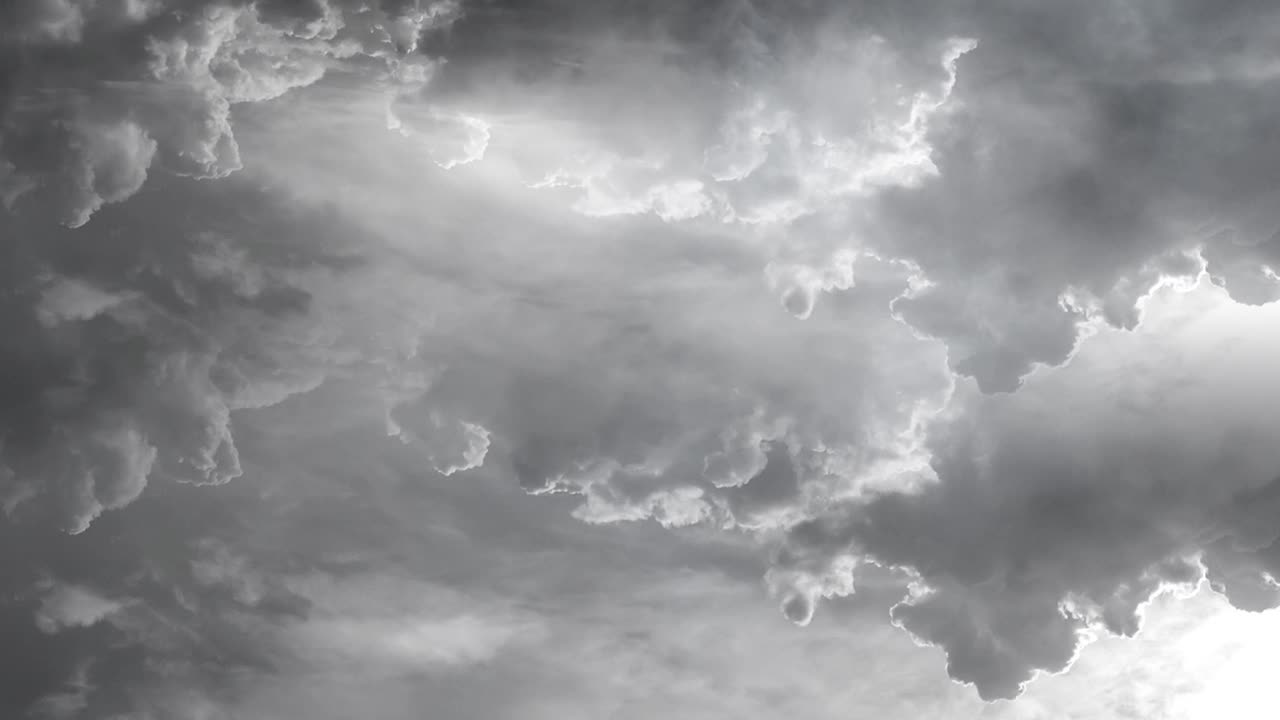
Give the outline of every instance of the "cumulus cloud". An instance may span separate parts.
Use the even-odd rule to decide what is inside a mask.
[[[666,220],[760,225],[779,262],[828,271],[823,259],[847,247],[916,265],[921,289],[896,303],[895,311],[916,329],[947,344],[953,371],[977,379],[985,392],[1011,391],[1036,367],[1062,365],[1093,316],[1130,328],[1153,267],[1198,245],[1235,297],[1263,303],[1275,293],[1274,221],[1266,209],[1266,165],[1257,159],[1267,118],[1276,110],[1259,88],[1272,76],[1238,70],[1268,41],[1271,23],[1247,19],[1269,8],[1223,8],[1212,30],[1175,4],[1107,5],[1096,22],[1054,9],[993,6],[962,11],[934,2],[894,11],[878,7],[836,8],[821,2],[787,14],[776,3],[716,4],[694,19],[671,7],[643,21],[588,12],[481,14],[455,28],[459,53],[440,71],[439,102],[453,100],[496,119],[491,131],[532,186],[569,194],[573,209],[593,217],[652,213]],[[1225,32],[1239,33],[1240,55],[1212,50]],[[1221,103],[1230,108],[1230,130],[1212,131]],[[553,16],[574,29],[567,37],[545,28]],[[492,48],[499,38],[523,49],[515,56]],[[805,224],[814,214],[842,216],[838,223]],[[1062,31],[1050,46],[1039,41],[1046,27]],[[1064,293],[1079,297],[1082,305],[1063,305]]]
[[[665,41],[635,30],[636,37],[586,43],[573,67],[581,73],[563,107],[545,110],[560,132],[521,153],[525,167],[553,164],[531,186],[545,189],[568,188],[576,195],[572,208],[590,217],[652,213],[669,222],[708,218],[731,224],[784,225],[888,186],[913,187],[935,174],[928,129],[946,111],[956,79],[957,60],[977,46],[973,39],[954,37],[939,41],[934,72],[916,73],[884,38],[858,27],[853,20],[830,8],[825,13],[828,27],[803,24],[773,36],[780,7],[739,14],[729,12],[693,32],[706,34],[702,42],[725,43],[732,62],[724,75],[713,71],[688,47],[671,51],[687,55],[688,70],[673,70],[649,44]],[[626,93],[635,70],[618,66],[624,58],[660,76],[672,97],[655,106],[653,97]],[[671,130],[656,134],[654,125],[596,117],[610,104]],[[533,103],[539,103],[541,92],[564,92],[553,77],[534,80]],[[834,101],[832,91],[837,86],[848,100]],[[547,158],[547,143],[556,149],[554,158]]]
[[[333,66],[344,65],[348,71],[363,71],[376,82],[396,74],[402,64],[429,65],[425,60],[401,57],[415,53],[420,35],[456,20],[461,6],[449,0],[433,3],[388,3],[385,7],[325,0],[297,5],[277,2],[200,2],[181,11],[138,0],[84,3],[55,0],[23,0],[7,10],[6,30],[0,38],[0,55],[6,58],[5,96],[0,103],[0,122],[5,130],[0,167],[0,195],[9,209],[51,215],[69,227],[82,227],[104,204],[120,202],[139,191],[153,163],[167,171],[198,178],[220,178],[243,167],[232,125],[233,106],[263,102],[318,82]],[[57,60],[51,63],[32,62],[28,57],[35,50]]]
[[[886,347],[892,316],[918,356],[931,338],[944,345],[950,372],[968,380],[941,421],[928,420],[946,401],[945,381],[890,424],[877,404],[870,438],[850,429],[856,410],[829,425],[821,401],[806,402],[805,378],[847,408],[859,407],[840,394],[850,386],[892,387],[898,377],[876,364],[835,380],[762,321],[750,326],[760,366],[804,368],[805,379],[790,377],[779,406],[759,401],[715,421],[703,399],[690,425],[750,439],[736,452],[692,441],[697,432],[658,431],[680,425],[682,401],[698,392],[668,390],[670,366],[644,382],[645,396],[621,400],[619,440],[605,432],[612,409],[588,410],[600,432],[542,432],[514,453],[517,470],[533,491],[583,494],[579,516],[594,523],[652,517],[672,526],[698,522],[742,524],[724,490],[768,478],[798,487],[769,517],[781,527],[798,522],[772,576],[788,617],[807,622],[815,599],[848,591],[849,558],[869,557],[917,572],[920,592],[894,610],[895,622],[949,653],[954,677],[976,684],[984,697],[1012,697],[1036,671],[1062,671],[1092,628],[1131,635],[1143,603],[1163,585],[1193,582],[1200,567],[1242,607],[1269,607],[1273,594],[1269,526],[1253,544],[1240,545],[1241,521],[1225,518],[1234,495],[1270,483],[1278,460],[1252,439],[1276,386],[1263,375],[1217,375],[1207,356],[1192,370],[1174,361],[1208,340],[1180,335],[1177,323],[1147,319],[1154,297],[1194,281],[1203,266],[1230,299],[1201,284],[1188,318],[1275,300],[1274,226],[1262,131],[1277,108],[1263,88],[1273,81],[1253,53],[1271,39],[1271,9],[1239,6],[1215,11],[1213,30],[1179,4],[1108,5],[1099,21],[1058,8],[912,6],[913,23],[887,10],[865,10],[855,31],[837,10],[816,9],[825,24],[775,19],[771,3],[753,3],[739,15],[709,13],[698,26],[683,26],[673,10],[660,31],[616,21],[606,42],[575,36],[571,64],[550,53],[539,66],[485,99],[499,113],[527,100],[561,159],[547,170],[537,148],[511,150],[515,164],[543,168],[535,189],[570,191],[569,208],[598,219],[652,214],[709,232],[733,233],[766,257],[766,280],[788,312],[813,323],[819,293],[859,295],[859,263],[868,258],[905,275],[876,315],[844,314],[839,322]],[[1183,407],[1119,412],[1111,403],[1133,367],[1097,366],[1106,354],[1163,359],[1140,371]],[[645,109],[612,89],[633,80],[615,61],[622,54],[663,80],[665,94],[644,93]],[[823,503],[880,474],[916,489],[884,492],[831,515]],[[717,397],[750,397],[752,361],[733,359],[745,369],[732,391],[706,378],[691,384]],[[700,196],[675,214],[655,201],[661,188],[680,186]],[[646,396],[665,396],[663,419],[640,424]],[[644,122],[605,121],[605,107],[631,107]],[[716,73],[707,72],[698,41],[723,51]],[[863,91],[845,108],[830,92],[852,85]],[[728,431],[756,415],[777,429]],[[1215,391],[1191,393],[1173,368]],[[811,484],[832,466],[844,485]],[[451,72],[460,87],[469,79],[465,56]],[[559,399],[555,417],[582,418]],[[1242,51],[1219,52],[1225,32]],[[1230,490],[1204,484],[1226,473]],[[652,59],[663,51],[684,61],[667,64]],[[711,349],[719,337],[702,335],[696,345]],[[1229,136],[1218,131],[1226,101]],[[862,349],[845,339],[845,358]],[[581,371],[563,386],[582,388]]]
[[[199,484],[221,484],[244,473],[231,429],[233,412],[278,404],[293,395],[313,389],[344,362],[336,334],[323,321],[305,316],[311,297],[304,284],[331,272],[313,265],[323,261],[322,238],[304,235],[313,246],[307,260],[278,254],[298,227],[276,236],[274,250],[244,235],[192,230],[178,217],[170,227],[140,224],[134,215],[120,214],[101,219],[105,236],[83,246],[76,231],[49,228],[38,221],[10,220],[5,226],[17,238],[5,246],[7,292],[0,304],[8,329],[3,357],[6,410],[0,414],[2,487],[6,515],[15,520],[48,521],[72,533],[83,532],[105,511],[122,508],[137,499],[153,476]],[[206,196],[196,214],[219,213],[215,196]],[[173,195],[160,191],[150,199],[164,206]],[[236,212],[253,212],[242,204]]]
[[[489,124],[484,119],[457,112],[447,112],[431,108],[421,111],[423,117],[406,122],[403,110],[398,111],[393,104],[387,111],[387,127],[408,139],[422,145],[433,162],[446,170],[478,161],[483,157],[491,136]]]
[[[88,221],[89,217],[105,203],[117,202],[131,196],[141,187],[156,150],[156,142],[132,121],[120,121],[105,126],[76,124],[72,126],[69,142],[74,156],[71,162],[76,168],[76,176],[70,177],[67,191],[70,213],[64,221],[70,227],[79,227]]]
[[[86,282],[72,278],[58,278],[43,290],[36,312],[41,322],[47,326],[53,326],[63,322],[90,320],[124,301],[126,297],[106,292]]]
[[[518,625],[507,624],[498,619],[468,613],[450,617],[413,616],[354,618],[316,618],[298,632],[296,653],[314,657],[331,654],[330,660],[340,669],[362,664],[366,669],[372,663],[407,672],[428,668],[456,668],[482,663],[494,657],[507,644],[529,630]]]
[[[94,689],[88,680],[89,664],[85,663],[77,667],[73,674],[59,691],[43,696],[29,707],[28,713],[35,718],[50,718],[54,720],[64,720],[75,717],[87,710],[89,704],[88,695]]]
[[[909,494],[891,493],[796,526],[781,557],[782,567],[800,569],[802,578],[853,577],[831,562],[864,558],[907,569],[918,577],[919,590],[894,609],[895,623],[946,652],[952,677],[975,684],[985,698],[1014,697],[1036,672],[1065,670],[1092,629],[1130,636],[1141,627],[1141,607],[1164,585],[1194,585],[1204,573],[1237,606],[1255,611],[1275,606],[1275,524],[1257,521],[1269,504],[1280,460],[1269,438],[1277,387],[1263,367],[1275,344],[1244,329],[1271,321],[1275,307],[1253,310],[1236,305],[1205,279],[1188,295],[1168,286],[1148,301],[1144,322],[1131,333],[1105,329],[1086,341],[1067,368],[1035,376],[1015,395],[984,398],[972,393],[930,430],[928,444],[938,481]],[[1225,347],[1232,347],[1232,360],[1222,362]]]
[[[1062,671],[1092,629],[1135,633],[1140,606],[1161,587],[1198,578],[1198,563],[1242,605],[1263,605],[1271,590],[1265,553],[1202,540],[1226,499],[1183,497],[1176,525],[1111,537],[1165,507],[1157,488],[1111,496],[1097,482],[1132,462],[1171,453],[1167,483],[1193,489],[1216,471],[1191,456],[1207,408],[1246,402],[1245,395],[1187,395],[1178,416],[1198,423],[1126,425],[1062,452],[1049,445],[1114,420],[1113,393],[1087,391],[1088,407],[1076,388],[1122,383],[1129,368],[1095,367],[1102,355],[1181,357],[1184,353],[1146,342],[1178,326],[1147,319],[1154,298],[1195,280],[1202,267],[1236,299],[1266,303],[1271,235],[1254,200],[1230,195],[1254,171],[1234,166],[1241,145],[1204,133],[1202,84],[1163,85],[1182,48],[1144,50],[1112,67],[1097,58],[1102,30],[1049,11],[955,13],[924,8],[916,37],[870,10],[859,26],[829,7],[784,23],[767,2],[740,16],[711,14],[705,25],[683,27],[675,10],[656,29],[619,20],[599,42],[588,31],[541,46],[543,27],[480,17],[455,29],[477,43],[438,71],[437,99],[495,119],[483,165],[505,164],[524,185],[591,219],[584,226],[559,219],[555,248],[573,260],[567,273],[521,242],[530,235],[492,224],[472,235],[474,286],[503,288],[518,267],[522,299],[498,310],[446,293],[452,319],[423,345],[447,369],[421,398],[424,436],[445,434],[446,417],[482,425],[491,436],[486,463],[507,458],[527,491],[579,495],[575,516],[594,524],[651,518],[674,528],[700,523],[790,535],[768,580],[790,619],[808,623],[818,599],[851,591],[851,569],[868,557],[918,574],[918,593],[895,609],[894,621],[951,654],[953,674],[989,697],[1013,696],[1036,671]],[[1190,144],[1231,179],[1199,181],[1175,159]],[[480,32],[510,33],[534,47],[515,62],[474,38]],[[1057,22],[1077,33],[1043,52],[1030,48],[1038,30]],[[636,66],[662,81],[662,92],[628,96]],[[1117,541],[1134,553],[1097,573],[1089,566]],[[1240,470],[1240,490],[1266,481],[1266,456]],[[1061,544],[1021,536],[1067,523]],[[1256,84],[1216,88],[1259,103]],[[865,90],[844,106],[831,94],[850,85]],[[1071,550],[1075,523],[1096,545]],[[988,453],[1007,466],[965,465]],[[435,262],[454,260],[429,248],[414,248]],[[1202,286],[1195,297],[1233,305]],[[388,429],[399,436],[404,425],[393,411]],[[699,42],[723,52],[713,64]],[[1026,472],[1042,485],[1012,480]]]
[[[613,156],[593,158],[588,156],[573,167],[558,168],[530,186],[537,189],[568,188],[577,194],[572,206],[575,211],[590,217],[602,217],[651,213],[666,221],[688,220],[712,212],[713,202],[702,181],[695,178],[665,180],[661,172],[665,163],[650,159],[625,159]]]

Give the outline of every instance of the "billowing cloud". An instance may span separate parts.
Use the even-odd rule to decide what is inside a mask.
[[[454,670],[490,661],[510,644],[536,639],[545,632],[537,620],[510,609],[474,607],[464,609],[468,599],[402,577],[354,576],[338,583],[326,578],[308,578],[297,581],[297,589],[314,604],[307,621],[287,630],[284,641],[301,662],[344,672],[357,665],[372,675]],[[431,597],[434,610],[426,611],[415,598]],[[368,602],[371,593],[377,601]]]
[[[0,56],[5,58],[5,96],[0,99],[0,124],[5,130],[0,150],[0,196],[8,209],[47,213],[68,227],[81,227],[105,204],[119,202],[139,191],[153,163],[166,171],[197,178],[222,177],[243,167],[231,117],[233,106],[272,100],[293,89],[313,85],[335,66],[368,74],[374,81],[402,75],[401,65],[430,66],[427,60],[413,57],[421,34],[456,20],[461,7],[451,0],[429,3],[387,3],[386,7],[324,0],[307,3],[257,2],[198,2],[180,12],[140,0],[83,3],[60,0],[23,0],[7,11],[6,31],[0,37]],[[46,56],[51,62],[33,61],[33,52]]]
[[[55,582],[51,585],[42,599],[35,618],[36,624],[43,633],[54,634],[70,628],[87,627],[99,622],[121,609],[125,605],[120,601],[104,597],[87,588]]]
[[[446,170],[482,159],[491,136],[489,124],[483,119],[456,112],[448,113],[430,108],[420,111],[423,117],[407,122],[401,110],[399,114],[393,105],[387,109],[387,125],[389,129],[422,146],[433,162]]]
[[[1107,305],[1106,320],[1121,326],[1132,325],[1132,294],[1124,289],[1165,256],[1206,242],[1211,265],[1236,266],[1233,296],[1259,295],[1264,254],[1250,249],[1269,240],[1275,229],[1265,210],[1269,182],[1257,156],[1262,130],[1278,110],[1258,84],[1225,73],[1204,82],[1186,82],[1187,67],[1223,63],[1230,54],[1210,50],[1229,31],[1249,54],[1268,41],[1271,9],[1246,5],[1220,8],[1208,23],[1177,2],[1136,6],[1114,3],[1087,18],[1059,8],[1021,8],[1011,14],[989,5],[962,19],[943,9],[929,15],[939,23],[971,26],[981,45],[961,59],[950,120],[930,134],[939,174],[914,192],[888,191],[880,195],[868,241],[881,252],[915,261],[933,285],[896,307],[910,323],[948,343],[953,369],[977,379],[985,391],[1010,390],[1037,364],[1058,365],[1070,355],[1084,318],[1077,308],[1057,303],[1064,291],[1088,295]],[[1045,45],[1043,28],[1055,27],[1054,40]],[[1232,108],[1224,126],[1222,107]]]
[[[122,508],[137,499],[153,476],[199,484],[219,484],[243,474],[232,431],[232,412],[275,404],[314,387],[343,362],[336,335],[320,321],[304,317],[310,299],[303,277],[327,274],[284,257],[266,260],[271,251],[245,237],[192,231],[180,221],[154,238],[128,214],[102,218],[105,234],[97,248],[83,246],[76,232],[14,219],[7,226],[18,238],[4,248],[10,291],[0,303],[7,325],[4,356],[6,409],[0,414],[2,487],[6,516],[15,521],[43,519],[73,533],[81,533],[104,511]],[[88,260],[99,252],[115,254],[103,262]],[[162,191],[151,200],[165,203]]]
[[[441,70],[435,96],[492,118],[492,152],[501,145],[533,186],[566,195],[574,209],[593,217],[652,213],[666,220],[783,226],[785,231],[761,229],[781,263],[811,265],[814,273],[830,272],[825,260],[846,247],[913,264],[926,282],[894,308],[913,327],[948,344],[951,367],[991,392],[1013,390],[1035,366],[1063,364],[1092,316],[1124,328],[1136,322],[1135,303],[1167,262],[1198,246],[1237,299],[1261,303],[1274,295],[1274,219],[1268,214],[1265,128],[1276,109],[1261,88],[1275,79],[1259,54],[1270,38],[1269,7],[1220,8],[1209,28],[1176,3],[1108,4],[1094,22],[1062,10],[999,3],[966,10],[929,2],[897,10],[812,3],[801,13],[769,2],[715,4],[693,19],[674,7],[647,18],[505,8],[502,14],[482,13],[455,28],[456,56]],[[1214,52],[1223,33],[1237,32],[1239,50]],[[1217,131],[1221,107],[1230,107],[1230,130]],[[800,222],[814,214],[839,217],[834,224]],[[524,52],[511,55],[489,45],[517,44]],[[574,29],[566,35],[550,28],[556,21]],[[1057,39],[1042,44],[1049,27]]]
[[[985,698],[1013,697],[1036,671],[1064,671],[1092,630],[1132,636],[1140,628],[1142,607],[1155,592],[1169,585],[1194,586],[1206,570],[1211,583],[1242,609],[1261,610],[1277,606],[1275,544],[1280,528],[1260,519],[1270,511],[1280,458],[1269,439],[1277,430],[1272,409],[1280,396],[1265,367],[1276,343],[1246,330],[1272,321],[1276,308],[1252,309],[1236,305],[1206,280],[1187,295],[1167,286],[1148,301],[1144,322],[1133,332],[1103,330],[1086,341],[1066,369],[1036,375],[1015,395],[984,397],[971,393],[930,429],[928,444],[938,481],[913,493],[889,493],[796,526],[781,557],[782,566],[803,571],[800,578],[854,578],[850,567],[831,564],[868,559],[910,570],[918,579],[918,590],[893,609],[894,621],[925,642],[943,648],[954,678],[975,684]]]
[[[1280,240],[1274,215],[1277,9],[1258,2],[1196,10],[1181,2],[1105,3],[1092,15],[1048,4],[755,2],[664,3],[192,2],[180,12],[152,2],[25,0],[0,11],[0,233],[0,321],[0,504],[13,527],[55,529],[85,540],[118,530],[153,482],[224,486],[308,465],[272,444],[318,434],[363,460],[339,495],[347,505],[334,516],[418,537],[384,496],[371,501],[376,449],[412,468],[415,480],[377,487],[402,499],[432,483],[453,483],[458,500],[488,482],[537,496],[564,495],[583,527],[649,520],[673,531],[772,548],[764,583],[790,621],[812,627],[821,599],[848,596],[876,571],[906,576],[912,587],[890,610],[891,623],[946,655],[948,672],[987,699],[1015,697],[1035,675],[1063,672],[1095,635],[1135,635],[1152,595],[1206,581],[1239,609],[1261,611],[1280,603],[1273,373],[1266,366],[1280,283]],[[543,635],[543,621],[498,600],[480,609],[433,583],[400,582],[391,590],[446,600],[372,608],[351,598],[391,575],[375,562],[412,554],[377,529],[359,538],[350,585],[342,562],[304,552],[265,571],[233,547],[262,537],[172,541],[195,561],[156,560],[109,595],[148,589],[140,611],[119,619],[108,595],[49,593],[40,628],[107,627],[166,659],[209,647],[230,666],[330,673],[354,665],[383,677],[482,666]],[[152,706],[217,717],[219,701],[158,682]],[[86,678],[48,702],[75,710],[92,684]],[[204,676],[193,659],[172,671],[193,686]]]

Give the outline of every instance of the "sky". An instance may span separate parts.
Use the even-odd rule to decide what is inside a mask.
[[[1280,266],[1280,6],[1272,2],[954,0],[13,0],[0,5],[0,718],[33,720],[746,720],[765,719],[1198,720],[1272,718],[1271,676],[1280,656]]]

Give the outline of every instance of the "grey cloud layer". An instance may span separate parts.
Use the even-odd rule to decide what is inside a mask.
[[[1267,4],[1109,3],[1090,14],[1045,3],[657,3],[640,8],[570,3],[192,3],[178,11],[155,3],[22,2],[5,11],[0,190],[5,230],[0,481],[7,522],[79,533],[138,500],[150,479],[217,485],[246,474],[238,418],[276,411],[280,435],[380,430],[418,458],[421,472],[465,482],[481,471],[507,478],[534,495],[573,494],[575,516],[595,525],[652,518],[667,527],[709,526],[779,547],[766,581],[790,620],[809,624],[819,598],[851,594],[871,559],[915,577],[913,592],[891,611],[894,623],[947,653],[949,672],[987,698],[1014,697],[1035,673],[1066,669],[1090,632],[1134,634],[1151,593],[1206,576],[1239,607],[1259,611],[1280,603],[1273,501],[1276,383],[1261,363],[1276,348],[1238,328],[1272,322],[1280,258],[1275,169],[1277,11]],[[325,589],[269,586],[218,545],[200,545],[187,589],[221,619],[226,607],[276,606],[316,622],[279,631],[274,610],[236,626],[293,660],[317,653],[337,664],[399,662],[421,649],[391,641],[386,618],[360,616]],[[40,629],[151,627],[125,586],[102,595],[71,577],[27,598]],[[506,608],[506,623],[478,631],[464,615],[421,620],[429,663],[482,660],[542,631],[537,622]],[[329,416],[290,416],[291,398],[336,392]],[[1203,267],[1212,286],[1181,296],[1157,282],[1197,277]],[[179,648],[189,641],[162,628],[148,643]],[[262,454],[273,436],[257,424],[247,447]]]
[[[545,186],[577,188],[579,210],[592,215],[651,212],[672,220],[714,215],[750,224],[782,222],[872,196],[832,245],[851,244],[916,262],[933,285],[897,306],[913,325],[948,342],[955,370],[978,379],[986,390],[1011,390],[1035,364],[1058,365],[1069,355],[1084,317],[1097,313],[1122,328],[1137,322],[1133,304],[1172,253],[1207,242],[1212,268],[1242,301],[1263,302],[1277,291],[1262,266],[1274,261],[1276,221],[1266,212],[1275,186],[1270,133],[1278,109],[1265,88],[1275,80],[1274,62],[1265,54],[1275,32],[1274,8],[1230,2],[1204,14],[1180,3],[1111,4],[1088,16],[1034,2],[965,5],[914,3],[891,10],[870,3],[840,10],[811,4],[793,20],[768,3],[718,5],[695,20],[675,11],[640,22],[577,19],[590,28],[564,38],[565,16],[513,7],[493,35],[529,45],[528,57],[495,52],[470,64],[465,54],[442,72],[439,89],[446,100],[457,85],[461,103],[505,114],[548,113],[588,145],[570,145],[580,160],[546,170]],[[479,13],[470,32],[465,21],[454,35],[469,38],[491,30]],[[1081,297],[1080,307],[1062,307],[1064,293]],[[641,71],[655,90],[635,93]]]
[[[916,281],[891,306],[913,328],[946,344],[950,367],[985,392],[1014,392],[1037,366],[1062,366],[1076,351],[1091,321],[1131,331],[1140,326],[1146,292],[1164,276],[1194,279],[1204,258],[1209,276],[1240,303],[1263,304],[1276,299],[1274,193],[1275,65],[1267,53],[1280,22],[1268,5],[1229,3],[1207,12],[1179,3],[1115,4],[1088,15],[1027,3],[818,11],[828,26],[784,23],[762,2],[685,27],[676,12],[647,24],[609,23],[607,41],[581,30],[566,40],[517,11],[505,31],[530,41],[534,68],[509,80],[502,71],[511,58],[498,54],[475,61],[475,76],[500,78],[501,95],[488,99],[463,60],[442,72],[440,92],[480,116],[516,113],[525,101],[587,141],[571,166],[555,165],[535,187],[565,193],[575,210],[591,217],[650,214],[666,222],[726,222],[777,253],[770,277],[786,308],[803,319],[813,313],[814,292],[855,286],[858,265],[845,280],[841,249],[902,261]],[[1239,425],[1238,433],[1262,433],[1275,384],[1264,374],[1228,393],[1239,367],[1221,376],[1206,365],[1191,373],[1223,394],[1186,396],[1188,425],[1168,427],[1153,407],[1137,414],[1134,426],[1105,430],[1116,446],[1085,445],[1061,456],[1046,443],[1075,428],[1106,425],[1116,413],[1095,378],[1080,368],[1062,376],[1100,405],[1083,408],[1044,399],[1046,413],[983,424],[984,408],[1003,400],[954,401],[961,419],[936,422],[926,443],[939,484],[918,494],[888,494],[847,512],[861,519],[801,525],[772,575],[789,617],[807,622],[814,597],[848,591],[846,552],[869,555],[920,573],[923,594],[895,609],[895,621],[948,652],[954,677],[977,684],[984,697],[1013,697],[1036,670],[1059,671],[1069,664],[1089,627],[1131,635],[1142,603],[1166,582],[1193,583],[1203,561],[1212,580],[1243,608],[1273,606],[1268,534],[1240,548],[1232,495],[1271,482],[1276,461],[1255,445],[1212,447],[1191,439]],[[543,468],[555,487],[584,493],[583,518],[620,519],[650,515],[678,524],[701,516],[665,507],[715,497],[695,481],[653,496],[638,467],[572,476]],[[771,434],[749,432],[745,449],[704,458],[704,475],[787,477],[787,471],[764,472]],[[662,82],[657,93],[626,93],[636,83],[621,58],[632,58]],[[823,440],[806,438],[775,466],[794,465]],[[1197,490],[1225,474],[1233,491],[1205,496]],[[965,466],[983,452],[994,456],[992,469]],[[866,104],[826,117],[846,96]],[[843,75],[823,75],[834,59],[850,60]],[[840,317],[843,327],[867,329],[867,320]],[[826,389],[851,387],[848,377],[821,383]],[[845,479],[874,471],[844,467]],[[1157,391],[1182,398],[1173,383]]]
[[[388,3],[386,8],[351,3],[307,2],[184,2],[177,5],[148,1],[88,2],[61,0],[21,0],[7,8],[0,45],[5,91],[0,110],[5,142],[0,148],[0,196],[6,207],[29,205],[71,227],[82,226],[104,204],[122,202],[140,189],[153,163],[169,173],[200,178],[222,177],[243,167],[231,124],[232,106],[274,99],[287,91],[316,83],[332,66],[379,66],[385,79],[421,76],[431,62],[414,52],[420,32],[450,23],[457,15],[457,3]]]

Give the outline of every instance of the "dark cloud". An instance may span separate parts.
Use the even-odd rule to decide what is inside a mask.
[[[1169,312],[1177,293],[1166,289],[1149,313],[1166,312],[1158,321],[1150,318],[1129,335],[1108,331],[1089,340],[1067,368],[1035,377],[1015,395],[966,401],[951,419],[939,421],[930,432],[929,445],[937,483],[912,494],[891,493],[796,527],[780,563],[822,574],[833,557],[866,557],[916,573],[921,589],[893,609],[894,620],[919,638],[945,649],[953,678],[975,684],[984,698],[1014,697],[1036,671],[1058,672],[1067,668],[1092,627],[1127,636],[1139,631],[1143,604],[1165,585],[1193,586],[1206,568],[1210,582],[1240,608],[1259,610],[1275,607],[1275,523],[1267,521],[1279,460],[1268,440],[1276,390],[1259,363],[1271,350],[1271,341],[1237,336],[1230,327],[1232,314],[1251,312],[1226,306]],[[1142,360],[1173,352],[1182,358],[1180,365]],[[1229,345],[1237,360],[1221,364],[1221,352]],[[1083,396],[1073,389],[1086,385],[1099,390]]]
[[[1248,330],[1273,321],[1277,266],[1275,9],[1264,3],[1107,2],[1089,13],[1044,3],[820,2],[595,3],[266,0],[250,3],[23,0],[0,9],[0,322],[0,495],[4,532],[42,550],[5,559],[18,570],[2,622],[48,651],[4,688],[3,710],[52,717],[139,711],[142,717],[219,717],[276,681],[298,696],[333,697],[314,681],[357,667],[355,680],[400,693],[415,672],[444,697],[452,669],[493,664],[503,678],[544,677],[519,663],[576,604],[567,594],[516,586],[495,570],[554,551],[567,532],[535,526],[562,509],[592,525],[649,519],[706,543],[780,544],[765,583],[792,622],[812,624],[819,599],[847,596],[870,574],[895,573],[914,582],[890,620],[948,656],[948,672],[987,699],[1016,696],[1036,674],[1064,671],[1093,634],[1135,635],[1152,594],[1206,580],[1240,609],[1264,610],[1280,601],[1274,486],[1272,346]],[[271,497],[227,483],[306,467],[312,476]],[[535,521],[499,492],[456,489],[474,481],[550,497]],[[275,455],[303,447],[349,477],[329,483],[313,460]],[[242,502],[201,519],[196,490]],[[668,538],[635,523],[590,535]],[[414,502],[416,481],[444,506]],[[402,465],[393,473],[370,459],[385,454]],[[432,517],[421,530],[401,504]],[[493,549],[459,550],[481,536]]]
[[[1273,32],[1272,9],[1231,2],[1220,7],[1213,22],[1202,22],[1193,10],[1174,3],[1112,4],[1089,16],[1014,3],[976,5],[964,19],[939,20],[945,26],[969,27],[982,45],[963,59],[950,120],[931,134],[939,174],[916,191],[889,190],[881,196],[874,243],[881,251],[913,258],[936,285],[898,305],[905,318],[949,344],[954,369],[976,378],[985,390],[1011,390],[1035,364],[1059,365],[1075,346],[1081,309],[1058,306],[1065,291],[1092,297],[1109,323],[1132,325],[1131,299],[1116,307],[1117,293],[1168,253],[1207,243],[1212,265],[1235,266],[1234,297],[1259,297],[1260,254],[1224,244],[1225,235],[1204,228],[1219,223],[1251,247],[1270,238],[1277,220],[1267,212],[1277,181],[1266,157],[1275,150],[1266,130],[1280,111],[1265,88],[1276,81],[1259,52]]]
[[[460,108],[473,117],[524,117],[519,126],[487,130],[524,138],[530,114],[560,132],[516,153],[532,183],[576,197],[574,207],[590,217],[650,213],[672,221],[700,218],[755,225],[788,224],[808,214],[846,212],[849,204],[863,205],[833,238],[791,232],[776,251],[790,262],[798,258],[821,276],[832,251],[850,247],[912,262],[929,285],[896,303],[897,312],[918,329],[948,343],[953,370],[978,380],[985,391],[1011,391],[1037,365],[1059,365],[1069,357],[1089,316],[1132,328],[1139,296],[1180,252],[1204,244],[1214,275],[1231,276],[1233,297],[1263,303],[1275,290],[1267,269],[1277,221],[1269,212],[1274,191],[1274,68],[1265,53],[1274,32],[1273,9],[1250,3],[1223,3],[1205,20],[1204,11],[1178,2],[1109,3],[1090,15],[1031,3],[804,4],[802,9],[758,2],[582,10],[555,3],[476,3],[466,19],[430,46],[451,58],[432,85],[435,106]],[[805,297],[785,290],[787,302],[803,315]]]
[[[12,518],[45,516],[70,532],[81,532],[103,512],[135,501],[153,474],[196,484],[226,482],[242,473],[232,434],[231,412],[275,403],[316,386],[335,363],[332,336],[319,321],[306,317],[311,296],[301,283],[327,274],[323,248],[302,226],[291,225],[272,247],[258,244],[260,236],[223,235],[217,216],[230,206],[236,214],[252,213],[250,193],[221,190],[206,196],[206,207],[188,207],[195,217],[151,218],[144,208],[170,207],[183,183],[139,198],[135,212],[112,212],[101,220],[100,236],[88,241],[76,232],[16,218],[7,223],[13,239],[4,246],[8,282],[5,300],[3,451],[5,512]],[[306,243],[304,259],[289,258],[286,237],[298,238],[300,230]]]
[[[0,43],[0,197],[9,211],[22,211],[75,228],[83,225],[105,204],[120,202],[138,192],[153,164],[168,172],[196,178],[222,177],[243,167],[230,116],[233,106],[273,99],[295,88],[313,85],[335,64],[366,69],[373,83],[430,72],[431,62],[416,52],[420,34],[456,20],[460,6],[450,0],[430,3],[396,2],[379,5],[339,2],[183,2],[24,0],[7,6]]]

